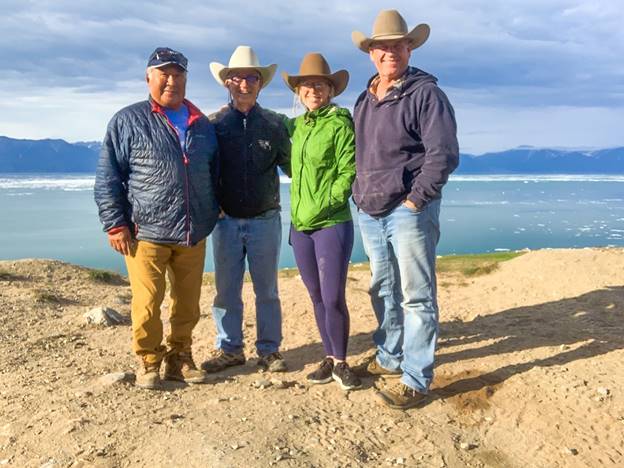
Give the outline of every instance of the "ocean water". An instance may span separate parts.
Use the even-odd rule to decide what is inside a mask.
[[[441,219],[442,234],[438,249],[439,255],[488,252],[507,250],[568,247],[611,246],[624,247],[624,176],[582,175],[551,175],[545,176],[490,175],[486,176],[452,176],[444,191]],[[91,267],[107,269],[125,273],[124,259],[110,248],[100,226],[92,193],[94,176],[79,174],[32,175],[0,174],[0,259],[51,258]],[[289,223],[289,184],[281,185],[283,238],[280,264],[283,268],[295,266],[291,248],[287,243]],[[359,262],[366,260],[356,222],[356,235],[352,261]],[[206,272],[214,269],[210,247],[206,262]]]

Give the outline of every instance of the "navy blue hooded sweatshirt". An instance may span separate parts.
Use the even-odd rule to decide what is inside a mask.
[[[369,89],[374,77],[369,82],[367,88],[357,99],[354,110],[354,118],[356,138],[356,177],[353,187],[353,198],[358,208],[372,216],[385,216],[406,199],[421,207],[431,200],[439,198],[450,173],[459,165],[459,154],[454,111],[447,97],[437,85],[435,77],[414,67],[408,67],[402,83],[396,88],[392,88],[381,101]]]

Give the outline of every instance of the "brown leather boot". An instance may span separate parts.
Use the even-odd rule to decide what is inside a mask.
[[[164,360],[165,364],[164,379],[167,380],[181,381],[191,384],[196,384],[205,383],[207,379],[207,373],[196,366],[191,353],[171,350],[165,357]]]
[[[149,363],[143,360],[137,373],[136,374],[135,386],[141,388],[154,390],[155,389],[159,389],[161,385],[160,374],[159,376],[160,366],[160,362],[156,363]]]

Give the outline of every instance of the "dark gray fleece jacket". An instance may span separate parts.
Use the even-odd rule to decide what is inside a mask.
[[[356,177],[353,187],[353,198],[358,208],[372,216],[384,216],[408,198],[421,208],[430,200],[439,198],[450,173],[459,165],[459,154],[454,111],[447,97],[437,85],[435,77],[414,67],[408,67],[404,80],[397,88],[391,89],[383,99],[379,100],[369,90],[373,77],[364,92],[357,99],[354,110],[354,117],[356,140]]]

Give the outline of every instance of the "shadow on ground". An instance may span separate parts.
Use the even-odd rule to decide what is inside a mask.
[[[558,352],[548,358],[531,360],[523,363],[508,365],[484,374],[472,375],[470,371],[454,376],[441,376],[434,379],[431,401],[489,388],[502,383],[509,378],[537,367],[561,366],[577,360],[590,358],[624,348],[624,287],[619,286],[593,291],[579,296],[541,304],[510,309],[486,316],[480,316],[470,322],[454,321],[440,323],[441,332],[436,364],[454,363],[501,354],[521,352],[544,347],[558,348]],[[308,364],[318,362],[325,356],[321,343],[315,342],[283,352],[292,371],[300,371]],[[361,333],[350,336],[349,355],[358,355],[370,351],[373,347],[371,333]],[[445,352],[445,348],[471,344],[471,349]],[[370,316],[372,325],[375,319],[371,311]]]

